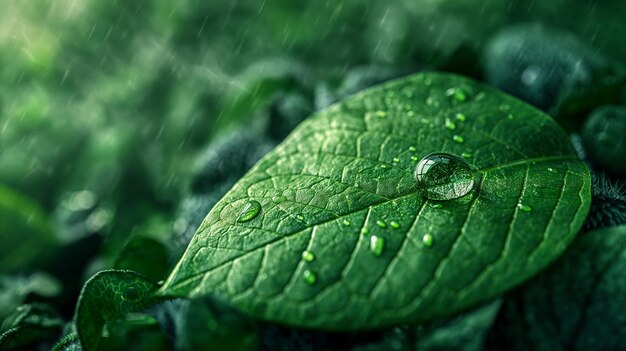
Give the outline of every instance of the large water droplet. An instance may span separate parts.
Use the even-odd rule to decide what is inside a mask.
[[[251,200],[246,203],[241,211],[238,216],[237,221],[240,222],[245,222],[249,221],[253,219],[258,215],[261,210],[261,205],[258,201],[254,200]]]
[[[370,251],[376,256],[381,256],[381,255],[383,251],[385,242],[384,238],[373,235],[370,239]]]
[[[479,174],[468,164],[461,158],[455,155],[444,153],[432,153],[421,159],[416,167],[414,175],[420,188],[424,193],[425,197],[432,200],[449,200],[459,198],[468,194],[474,187],[477,181]]]

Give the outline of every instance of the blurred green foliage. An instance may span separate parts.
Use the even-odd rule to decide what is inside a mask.
[[[144,0],[4,0],[0,12],[0,316],[22,304],[42,300],[55,306],[63,318],[70,319],[81,284],[97,270],[113,268],[138,270],[156,281],[176,262],[181,250],[180,234],[191,235],[208,209],[253,162],[287,134],[296,123],[311,112],[375,82],[423,69],[442,69],[482,78],[482,52],[494,33],[513,24],[539,22],[573,34],[592,53],[599,53],[618,62],[626,62],[626,47],[622,42],[626,32],[626,3],[618,0],[600,1],[445,0],[351,1],[347,2],[267,0],[258,1]],[[196,165],[210,148],[242,125],[266,135],[250,134],[256,142],[245,144],[258,149],[242,166],[219,171],[219,177],[203,183],[209,173]],[[35,286],[62,286],[63,294],[48,294]],[[578,104],[571,103],[558,112],[577,113]],[[149,340],[155,340],[152,327],[140,327]],[[125,327],[110,335],[133,334],[135,329]],[[39,269],[53,275],[38,285],[31,282],[42,281]],[[587,109],[595,103],[576,98]],[[210,161],[207,168],[228,163]],[[154,264],[146,264],[146,257],[154,257]],[[626,90],[621,91],[622,105],[626,100]],[[238,149],[237,143],[224,151]]]

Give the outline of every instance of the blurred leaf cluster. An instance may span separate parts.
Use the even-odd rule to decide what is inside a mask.
[[[594,136],[584,131],[584,140],[576,139],[586,115],[600,105],[626,103],[621,62],[625,62],[626,7],[622,1],[421,0],[331,2],[327,1],[296,2],[284,0],[243,1],[5,0],[0,13],[0,321],[7,321],[1,332],[40,325],[37,340],[15,338],[25,347],[41,339],[51,345],[62,332],[58,320],[71,320],[81,285],[96,271],[113,268],[135,270],[155,282],[165,277],[207,211],[250,166],[286,136],[295,125],[312,112],[372,84],[419,70],[432,69],[452,71],[484,80],[510,93],[551,91],[552,100],[538,103],[570,131],[581,148],[605,150],[605,146],[593,144]],[[181,316],[218,315],[219,307],[196,311],[173,304],[152,313],[162,322],[171,318],[175,326],[163,336],[152,319],[128,319],[106,330],[109,349],[123,349],[122,338],[134,338],[148,351],[172,336]],[[523,42],[539,51],[553,43],[560,55],[547,54],[541,62],[513,60],[506,64],[519,75],[508,78],[489,66],[492,58],[502,55],[493,65],[500,65],[517,52],[506,43]],[[351,338],[294,333],[272,325],[259,331],[290,346],[286,339],[343,340],[336,345],[354,345]],[[394,349],[412,343],[414,331],[397,330],[383,336]],[[548,34],[510,29],[528,23],[549,25]],[[534,66],[554,74],[549,82],[531,80]],[[623,221],[622,212],[608,216],[597,213],[596,223]],[[598,171],[620,169],[586,159]],[[249,327],[233,316],[237,336]],[[43,323],[19,324],[14,317],[20,313],[38,317],[20,317],[18,321],[39,320]],[[623,195],[609,191],[608,198],[623,205]],[[570,62],[582,62],[586,70],[572,72]],[[544,37],[544,43],[519,38],[525,35]],[[198,344],[198,340],[178,341],[179,347]],[[516,95],[533,103],[537,95]],[[76,344],[74,339],[67,339],[67,351]],[[611,182],[623,182],[623,176],[611,177]],[[432,349],[444,349],[434,340]]]

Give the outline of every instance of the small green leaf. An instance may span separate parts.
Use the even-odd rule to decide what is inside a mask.
[[[141,274],[153,281],[158,281],[163,279],[167,273],[169,256],[167,249],[162,243],[154,239],[142,236],[138,236],[130,240],[124,247],[118,255],[113,266],[117,270],[131,270]]]
[[[14,312],[4,320],[0,329],[0,350],[7,350],[27,346],[36,342],[57,338],[61,331],[63,325],[63,321],[53,309],[46,305],[40,304],[27,304],[18,307]]]
[[[428,73],[393,81],[364,91],[322,111],[304,121],[285,141],[258,163],[215,205],[199,228],[188,249],[158,294],[195,297],[206,293],[221,296],[246,313],[265,320],[302,327],[332,330],[360,330],[436,319],[453,314],[494,298],[540,271],[560,255],[581,227],[590,205],[590,176],[586,165],[578,159],[566,135],[550,117],[528,105],[479,83],[455,75]],[[471,190],[460,197],[438,201],[427,199],[413,176],[419,160],[432,153],[473,154],[462,160],[480,175]],[[251,200],[262,205],[258,215],[242,223],[237,217]],[[451,130],[444,123],[460,113],[467,117]],[[384,239],[384,249],[371,251],[371,236]],[[312,262],[301,259],[304,250],[316,253]],[[446,93],[452,89],[463,92],[463,100]],[[286,200],[276,204],[274,196],[284,196]]]
[[[559,260],[539,276],[517,290],[505,300],[490,336],[491,350],[622,350],[626,349],[626,281],[623,274],[626,270],[626,226],[619,226],[595,231],[579,237]]]
[[[78,300],[75,317],[76,329],[85,351],[96,350],[103,328],[106,323],[119,319],[132,312],[139,312],[163,299],[151,295],[159,287],[134,271],[109,270],[97,273],[85,283]]]

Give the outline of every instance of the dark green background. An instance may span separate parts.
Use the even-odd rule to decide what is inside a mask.
[[[294,93],[304,102],[295,109],[304,115],[371,82],[422,70],[448,70],[484,80],[483,55],[486,42],[499,30],[520,23],[538,22],[571,33],[593,53],[623,64],[626,60],[625,1],[519,1],[497,0],[328,1],[120,0],[3,0],[0,9],[0,248],[0,318],[22,301],[42,300],[55,306],[65,318],[71,317],[80,285],[96,271],[109,268],[135,269],[155,280],[162,279],[181,254],[180,233],[195,229],[184,212],[203,207],[191,204],[199,187],[224,193],[230,181],[198,183],[199,161],[213,141],[236,134],[257,129],[285,130],[272,138],[277,142],[292,126],[271,118],[273,105],[280,97]],[[254,157],[222,155],[243,169],[273,145],[250,143],[245,150]],[[3,260],[11,250],[19,253],[20,260]],[[577,129],[576,121],[563,123],[566,128]]]

